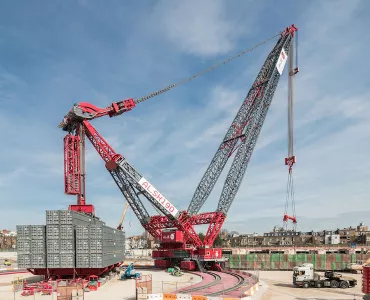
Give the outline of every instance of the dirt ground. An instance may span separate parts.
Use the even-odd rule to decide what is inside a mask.
[[[156,270],[136,270],[144,275],[151,274],[153,282],[153,293],[170,293],[178,288],[190,286],[202,280],[199,276],[191,274],[185,274],[180,277],[175,277],[164,271]],[[85,293],[85,300],[99,300],[104,299],[115,300],[119,300],[123,299],[128,300],[135,300],[135,280],[129,280],[121,281],[117,279],[112,279],[100,288],[97,292],[93,292]]]
[[[346,276],[350,276],[357,279],[358,285],[354,288],[342,289],[320,288],[322,289],[312,288],[305,289],[292,286],[292,271],[260,271],[259,273],[261,282],[260,291],[252,298],[255,300],[304,300],[308,299],[317,300],[335,299],[337,300],[358,299],[356,300],[362,299],[363,295],[361,290],[362,278],[362,274],[346,274]]]

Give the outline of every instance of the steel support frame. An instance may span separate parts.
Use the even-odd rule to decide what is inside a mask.
[[[79,212],[83,212],[89,214],[95,214],[95,206],[86,204],[85,185],[85,133],[82,124],[76,125],[74,134],[67,134],[64,138],[64,179],[65,193],[71,195],[77,195],[77,205],[70,205],[68,209]]]

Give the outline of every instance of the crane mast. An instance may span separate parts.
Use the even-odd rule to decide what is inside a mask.
[[[138,99],[129,99],[116,102],[105,108],[99,108],[87,102],[75,104],[58,126],[68,133],[64,139],[65,171],[65,194],[77,195],[77,205],[71,205],[70,209],[94,214],[94,206],[86,204],[85,179],[84,138],[87,137],[105,163],[106,168],[142,225],[154,238],[161,239],[164,247],[171,247],[189,249],[187,244],[200,255],[205,255],[205,250],[210,248],[220,231],[232,203],[239,189],[264,122],[278,83],[292,48],[292,40],[297,28],[293,24],[282,32],[278,40],[263,65],[212,160],[195,191],[187,211],[180,211],[127,161],[125,157],[117,153],[96,130],[89,121],[103,116],[115,117],[129,111],[139,103],[169,90],[181,83],[177,83]],[[227,174],[217,207],[214,212],[198,213],[212,191],[228,160],[235,153],[230,169]],[[166,242],[163,229],[174,229],[185,236],[180,242]],[[189,78],[181,82],[187,82],[247,52],[245,51]],[[209,224],[205,238],[202,242],[194,229],[194,225],[204,225]],[[156,210],[159,214],[154,216],[150,216],[139,195],[143,196]],[[220,259],[217,248],[214,255]]]

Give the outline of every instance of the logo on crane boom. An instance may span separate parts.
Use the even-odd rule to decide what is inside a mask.
[[[164,197],[152,184],[143,177],[142,177],[139,182],[140,185],[165,209],[173,216],[176,217],[178,211],[171,202]]]
[[[284,50],[283,48],[280,54],[277,62],[276,67],[280,75],[281,75],[283,71],[288,57],[285,51]]]

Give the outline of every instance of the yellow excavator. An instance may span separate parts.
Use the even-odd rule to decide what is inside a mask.
[[[122,227],[125,216],[129,207],[129,205],[127,201],[123,212],[121,218],[120,222],[117,228],[118,230],[122,230]]]
[[[12,261],[8,259],[5,259],[4,264],[6,266],[11,266],[12,265]]]

